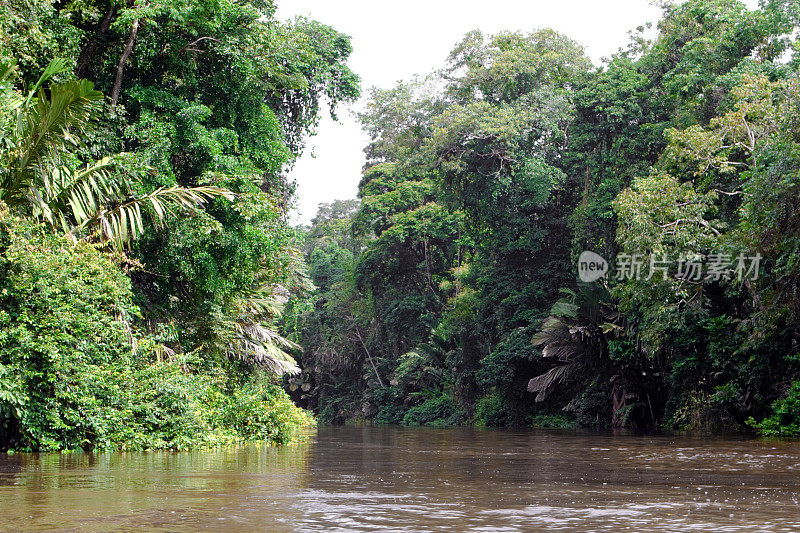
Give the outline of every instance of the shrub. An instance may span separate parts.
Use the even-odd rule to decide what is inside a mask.
[[[402,424],[407,411],[406,406],[391,404],[380,406],[377,414],[373,419],[373,423],[377,425],[395,425]]]
[[[475,425],[482,427],[501,427],[507,425],[507,413],[502,398],[497,392],[493,392],[482,397],[476,402],[474,418]]]
[[[536,428],[561,429],[574,429],[578,427],[577,422],[569,416],[561,414],[538,414],[531,417],[530,422],[530,426]]]
[[[747,421],[747,424],[757,429],[762,436],[771,437],[800,438],[800,381],[794,381],[786,397],[782,399],[775,401],[772,405],[773,414],[759,423],[755,421],[752,417]]]
[[[413,426],[434,426],[439,427],[460,425],[464,417],[464,413],[457,405],[453,398],[446,393],[442,393],[441,395],[430,398],[424,401],[421,405],[413,407],[406,413],[402,421],[402,425]]]
[[[286,393],[267,375],[255,371],[233,381],[221,369],[198,371],[200,360],[183,353],[183,361],[153,362],[153,340],[139,338],[137,354],[132,351],[131,334],[126,319],[135,314],[129,281],[111,259],[91,246],[44,232],[37,224],[14,219],[0,206],[0,448],[24,450],[189,448],[245,441],[284,443],[296,438],[300,429],[314,423],[309,413],[294,406]]]
[[[125,408],[126,416],[124,423],[108,442],[106,447],[130,449],[185,449],[245,442],[283,444],[298,439],[301,429],[313,425],[314,421],[309,413],[295,406],[285,392],[267,374],[257,373],[233,384],[222,374],[217,377],[207,374],[188,372],[184,365],[172,361],[131,368],[126,374],[130,376],[129,393]]]
[[[375,424],[380,425],[395,425],[402,424],[404,416],[408,410],[408,406],[404,402],[404,395],[399,386],[376,388],[372,395],[372,403],[377,406],[377,412],[371,421]]]
[[[241,387],[236,387],[232,393],[224,396],[221,427],[234,430],[238,438],[244,440],[284,444],[293,441],[298,435],[301,429],[312,426],[316,423],[310,413],[295,406],[285,391],[265,375],[260,374],[255,376]]]
[[[1,442],[13,443],[26,449],[53,449],[87,447],[104,439],[121,416],[107,407],[124,394],[117,379],[108,379],[129,359],[131,348],[124,319],[134,313],[129,281],[110,259],[87,244],[75,244],[62,237],[44,233],[39,225],[11,218],[5,210],[0,215],[0,365],[4,366],[4,381],[12,383],[17,391],[15,402],[4,401]]]

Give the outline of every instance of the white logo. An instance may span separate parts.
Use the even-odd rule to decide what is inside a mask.
[[[608,262],[602,256],[590,251],[583,251],[580,255],[578,261],[578,272],[580,280],[587,283],[595,281],[605,276],[609,268]]]

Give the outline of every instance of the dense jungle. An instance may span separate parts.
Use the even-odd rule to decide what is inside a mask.
[[[619,36],[620,49],[600,65],[589,60],[578,36],[533,26],[529,32],[466,33],[439,68],[387,89],[365,87],[347,62],[353,50],[349,36],[306,17],[281,22],[271,0],[9,0],[0,5],[0,449],[20,451],[184,449],[245,442],[292,443],[314,424],[582,428],[722,432],[800,438],[800,5],[794,0],[765,0],[754,10],[735,0],[662,2],[660,21]],[[297,184],[287,176],[326,113],[341,113],[366,96],[359,118],[370,139],[357,199],[330,198],[307,226],[291,222]]]

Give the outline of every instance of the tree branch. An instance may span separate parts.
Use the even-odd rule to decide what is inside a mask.
[[[356,326],[355,332],[364,350],[371,365],[381,387],[385,386],[379,374],[369,351],[358,328]]]
[[[125,65],[133,49],[139,26],[139,19],[135,19],[132,26],[126,46],[121,57],[118,65],[114,84],[111,95],[111,105],[112,109],[116,107],[120,92]]]

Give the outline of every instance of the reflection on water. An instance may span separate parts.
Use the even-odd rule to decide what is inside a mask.
[[[204,452],[42,455],[0,455],[0,530],[160,531],[224,530],[229,531],[572,531],[800,531],[800,443],[692,439],[645,436],[619,436],[546,431],[480,431],[471,429],[323,428],[307,444],[278,448],[254,446]]]

